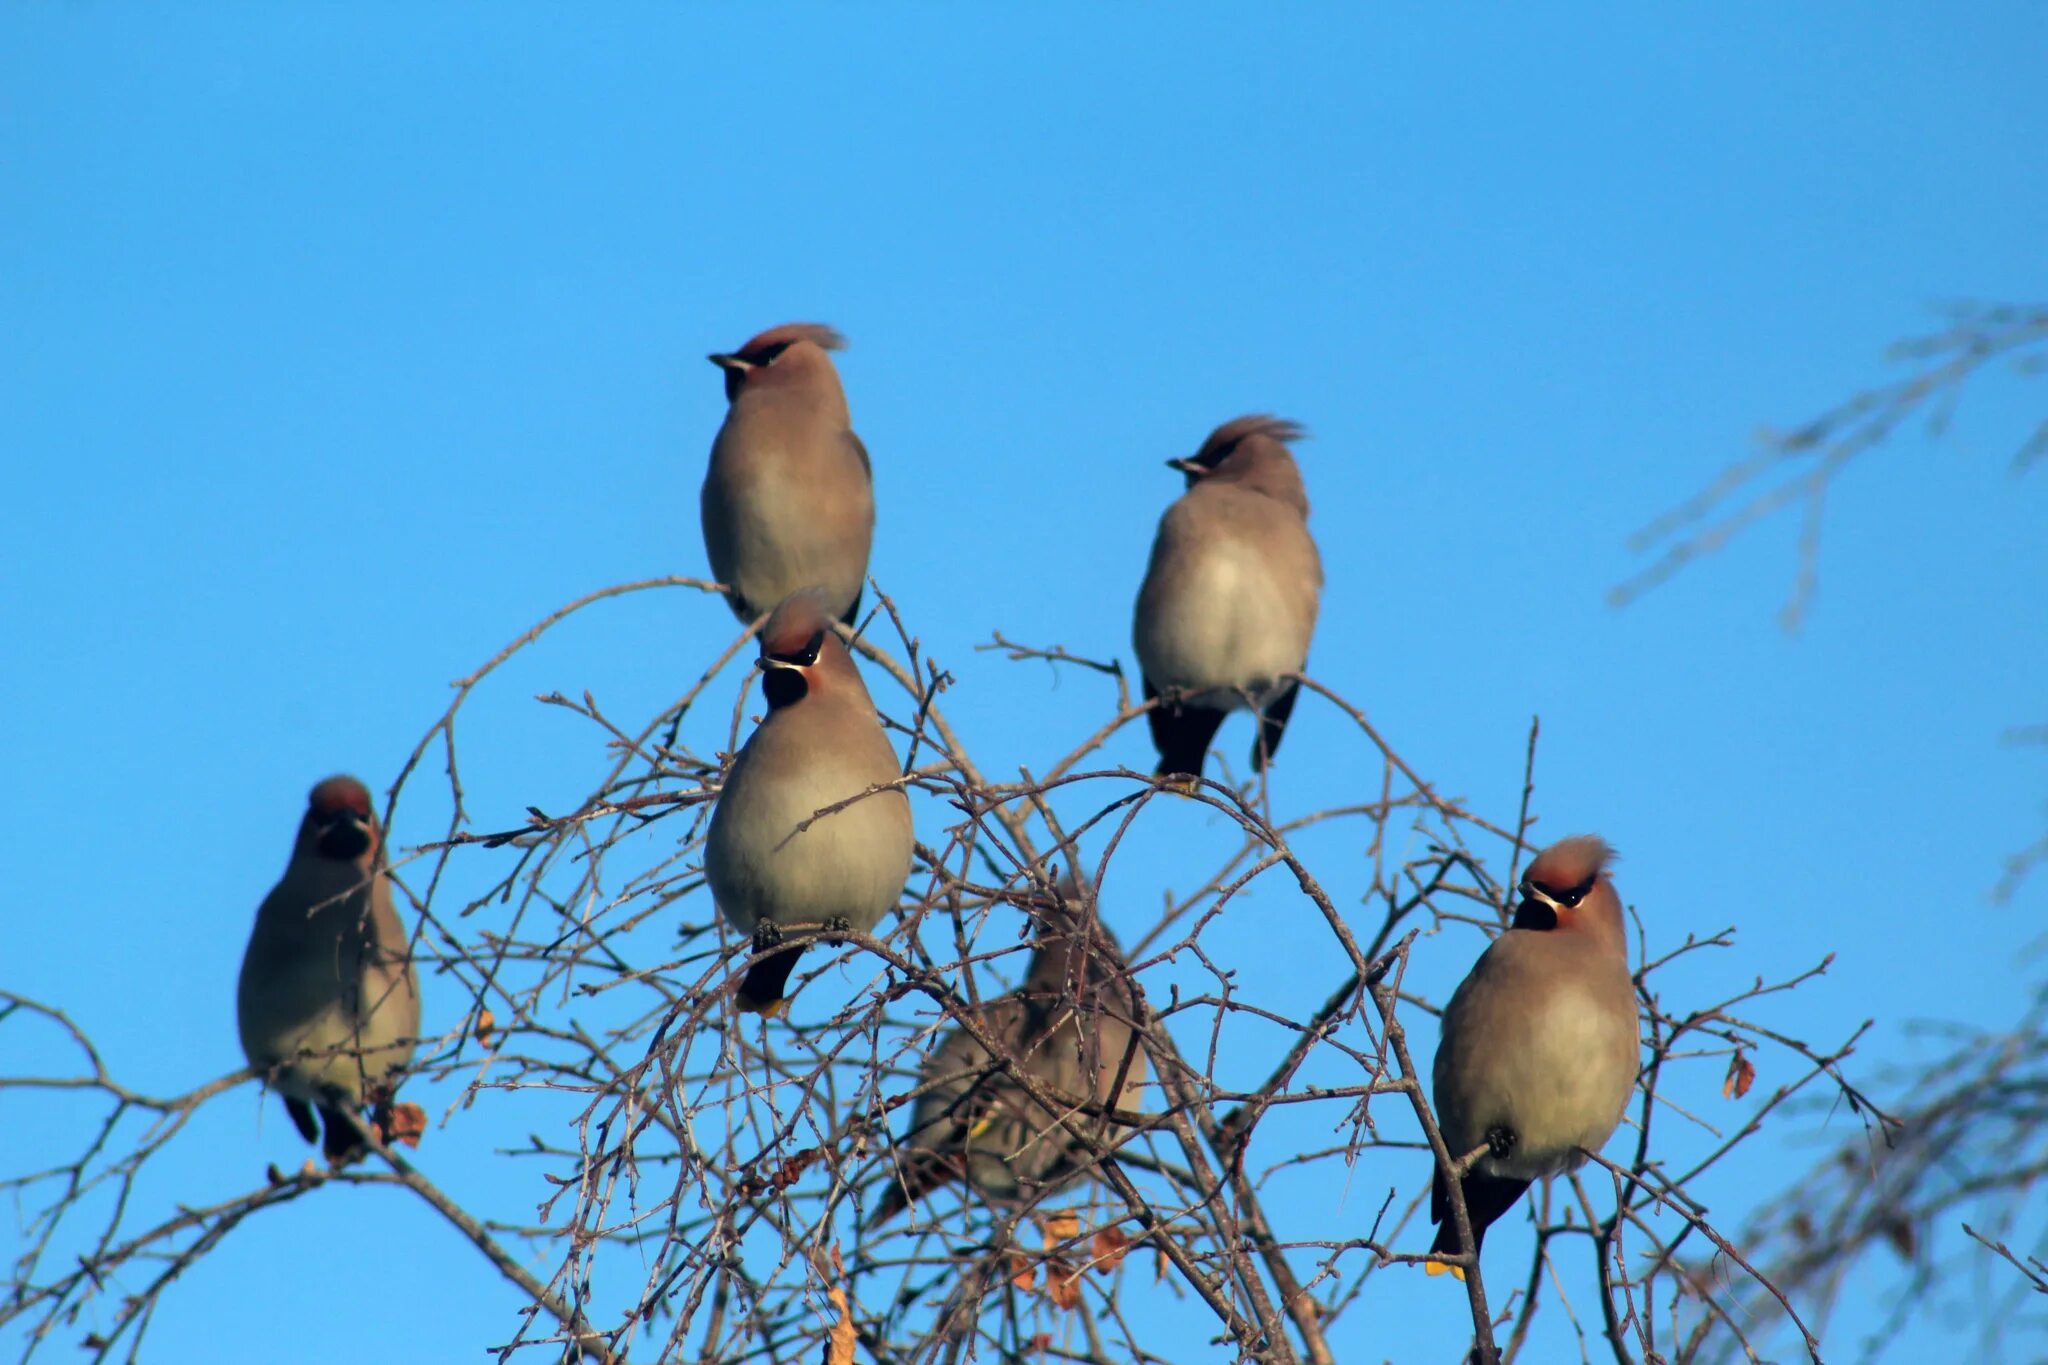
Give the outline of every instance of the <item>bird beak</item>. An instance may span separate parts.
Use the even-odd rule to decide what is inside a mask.
[[[741,372],[754,368],[751,364],[737,355],[722,353],[714,353],[707,356],[708,361],[718,367],[729,372]]]

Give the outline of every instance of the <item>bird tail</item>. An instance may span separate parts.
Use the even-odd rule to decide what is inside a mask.
[[[1474,1255],[1482,1247],[1486,1230],[1513,1205],[1529,1187],[1530,1181],[1493,1175],[1474,1169],[1461,1179],[1461,1188],[1474,1240]],[[1432,1195],[1431,1218],[1438,1226],[1430,1251],[1431,1255],[1455,1256],[1462,1253],[1442,1173],[1436,1174]],[[1462,1281],[1466,1274],[1461,1267],[1436,1261],[1425,1262],[1426,1273],[1433,1276],[1449,1272]]]
[[[1147,714],[1152,737],[1161,757],[1155,773],[1160,776],[1187,775],[1198,778],[1202,772],[1208,748],[1225,716],[1223,711],[1162,702]],[[1159,696],[1147,683],[1148,699]]]
[[[966,1175],[966,1158],[958,1153],[918,1152],[905,1159],[882,1193],[868,1219],[870,1226],[878,1226],[895,1217],[912,1203],[951,1180],[964,1179]]]
[[[757,1014],[773,1019],[786,1008],[784,993],[787,982],[804,950],[804,945],[799,944],[774,951],[754,962],[748,969],[738,988],[735,1003],[742,1012]]]

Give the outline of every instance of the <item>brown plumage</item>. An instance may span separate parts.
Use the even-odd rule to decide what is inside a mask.
[[[914,1104],[909,1129],[898,1148],[898,1162],[869,1220],[880,1224],[946,1182],[965,1181],[981,1198],[1012,1203],[1034,1197],[1075,1179],[1088,1164],[1087,1147],[1060,1124],[1062,1114],[1109,1147],[1122,1140],[1123,1126],[1099,1117],[1044,1108],[964,1029],[956,1024],[946,1032],[920,1068],[925,1090]],[[1137,1110],[1146,1073],[1145,1056],[1130,1027],[1133,1000],[1119,950],[1095,914],[1091,895],[1068,879],[1051,898],[1037,902],[1038,934],[1022,988],[985,1004],[981,1013],[988,1032],[1024,1070],[1053,1092],[1127,1110]]]
[[[715,440],[700,497],[702,528],[713,573],[732,590],[731,606],[745,622],[800,590],[815,588],[824,594],[833,615],[851,623],[857,610],[870,552],[874,521],[872,474],[867,450],[851,429],[846,397],[828,352],[844,348],[843,337],[820,323],[791,323],[765,330],[734,351],[708,357],[723,373],[728,412]]]
[[[337,1164],[358,1154],[359,1142],[342,1113],[389,1104],[401,1074],[412,1058],[419,1030],[420,999],[406,932],[393,907],[384,861],[383,840],[367,789],[357,778],[337,776],[314,787],[285,874],[258,910],[238,984],[238,1025],[246,1057],[279,1093],[300,1133],[310,1142],[322,1136],[314,1112],[324,1121],[326,1157]]]
[[[704,870],[716,904],[734,928],[755,937],[757,952],[772,947],[782,927],[832,925],[868,932],[895,906],[910,871],[914,846],[908,798],[901,788],[862,794],[900,777],[900,765],[851,656],[832,627],[833,615],[824,594],[809,590],[782,601],[759,635],[762,687],[769,711],[732,763],[708,828]],[[772,1014],[782,1007],[785,985],[804,948],[796,944],[753,963],[738,990],[737,1002],[744,1011]],[[819,817],[819,811],[856,797],[850,804]]]
[[[1476,1245],[1534,1180],[1570,1171],[1611,1138],[1633,1092],[1639,1060],[1638,1022],[1621,901],[1606,870],[1614,852],[1597,836],[1576,836],[1546,848],[1529,867],[1512,927],[1491,943],[1446,1007],[1432,1077],[1438,1123],[1453,1159],[1486,1144],[1491,1149],[1474,1162],[1461,1182]],[[1455,1255],[1460,1248],[1442,1170],[1435,1175],[1431,1215],[1439,1227],[1431,1251]],[[1431,1274],[1447,1268],[1430,1262]]]
[[[1286,677],[1303,669],[1319,608],[1323,574],[1317,547],[1307,528],[1308,498],[1288,443],[1304,436],[1298,424],[1262,414],[1228,421],[1211,433],[1195,456],[1167,462],[1187,477],[1187,491],[1162,516],[1134,615],[1134,642],[1148,699],[1159,699],[1148,719],[1162,774],[1200,775],[1210,741],[1227,713],[1250,702],[1261,722],[1251,753],[1251,766],[1262,772],[1279,747],[1299,686]]]

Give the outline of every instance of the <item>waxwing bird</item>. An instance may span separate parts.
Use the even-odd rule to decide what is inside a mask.
[[[335,776],[314,786],[285,874],[259,907],[238,980],[238,1025],[245,1056],[280,1094],[298,1130],[309,1143],[322,1137],[315,1110],[325,1124],[324,1155],[337,1165],[359,1154],[360,1144],[344,1113],[388,1106],[400,1075],[412,1059],[419,1031],[420,997],[405,931],[393,907],[382,837],[367,788],[354,777]]]
[[[802,589],[821,590],[833,615],[852,625],[860,602],[871,546],[875,516],[869,455],[851,428],[846,398],[829,352],[845,346],[840,334],[820,324],[790,323],[764,331],[733,352],[708,356],[722,371],[729,410],[714,442],[701,495],[702,529],[713,573],[731,589],[730,605],[744,623]]]
[[[833,631],[831,600],[815,589],[793,595],[778,606],[759,635],[762,688],[769,710],[731,765],[709,825],[704,870],[716,903],[730,924],[755,938],[756,951],[771,949],[785,927],[803,925],[870,931],[897,902],[912,866],[913,830],[907,795],[901,787],[872,791],[901,777],[901,767],[846,646]],[[782,1008],[784,987],[804,947],[796,944],[756,961],[739,987],[737,1002],[743,1011],[773,1015]]]
[[[1062,1117],[1109,1148],[1117,1145],[1128,1131],[1116,1121],[1065,1107],[1046,1109],[964,1028],[955,1024],[923,1061],[919,1094],[892,1176],[870,1219],[879,1225],[945,1182],[962,1180],[984,1199],[1013,1203],[1057,1188],[1090,1166],[1089,1146],[1062,1123]],[[1131,1028],[1135,999],[1115,940],[1096,918],[1091,896],[1068,878],[1051,898],[1037,902],[1038,930],[1025,981],[1017,991],[986,1003],[981,1016],[993,1041],[1052,1094],[1127,1110],[1137,1109],[1146,1073],[1145,1055]]]
[[[1547,847],[1528,868],[1513,925],[1491,944],[1449,1000],[1432,1074],[1438,1124],[1453,1160],[1486,1146],[1461,1181],[1476,1252],[1489,1226],[1537,1179],[1572,1171],[1612,1137],[1633,1091],[1638,1071],[1640,1034],[1621,901],[1606,871],[1614,852],[1597,836],[1575,836]],[[1431,1252],[1455,1255],[1462,1251],[1442,1170],[1435,1177],[1430,1217],[1439,1225]],[[1428,1261],[1432,1274],[1459,1269]]]
[[[1225,715],[1250,700],[1260,722],[1250,761],[1262,773],[1279,746],[1299,686],[1286,676],[1303,670],[1316,618],[1324,572],[1307,524],[1309,500],[1288,444],[1304,437],[1298,424],[1256,414],[1218,426],[1194,456],[1166,462],[1186,476],[1187,489],[1161,519],[1135,609],[1134,640],[1147,698],[1159,701],[1148,717],[1162,775],[1200,776],[1209,744]]]

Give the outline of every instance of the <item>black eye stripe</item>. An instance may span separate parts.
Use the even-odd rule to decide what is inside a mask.
[[[815,664],[821,651],[826,631],[821,630],[810,639],[802,649],[789,652],[771,652],[767,655],[772,660],[797,667],[807,668]]]
[[[741,353],[740,358],[752,365],[763,366],[771,364],[783,354],[792,343],[785,341],[764,346],[750,352]]]
[[[1530,879],[1523,880],[1524,893],[1547,898],[1567,908],[1576,907],[1592,891],[1600,875],[1597,871],[1574,886],[1559,890]]]

